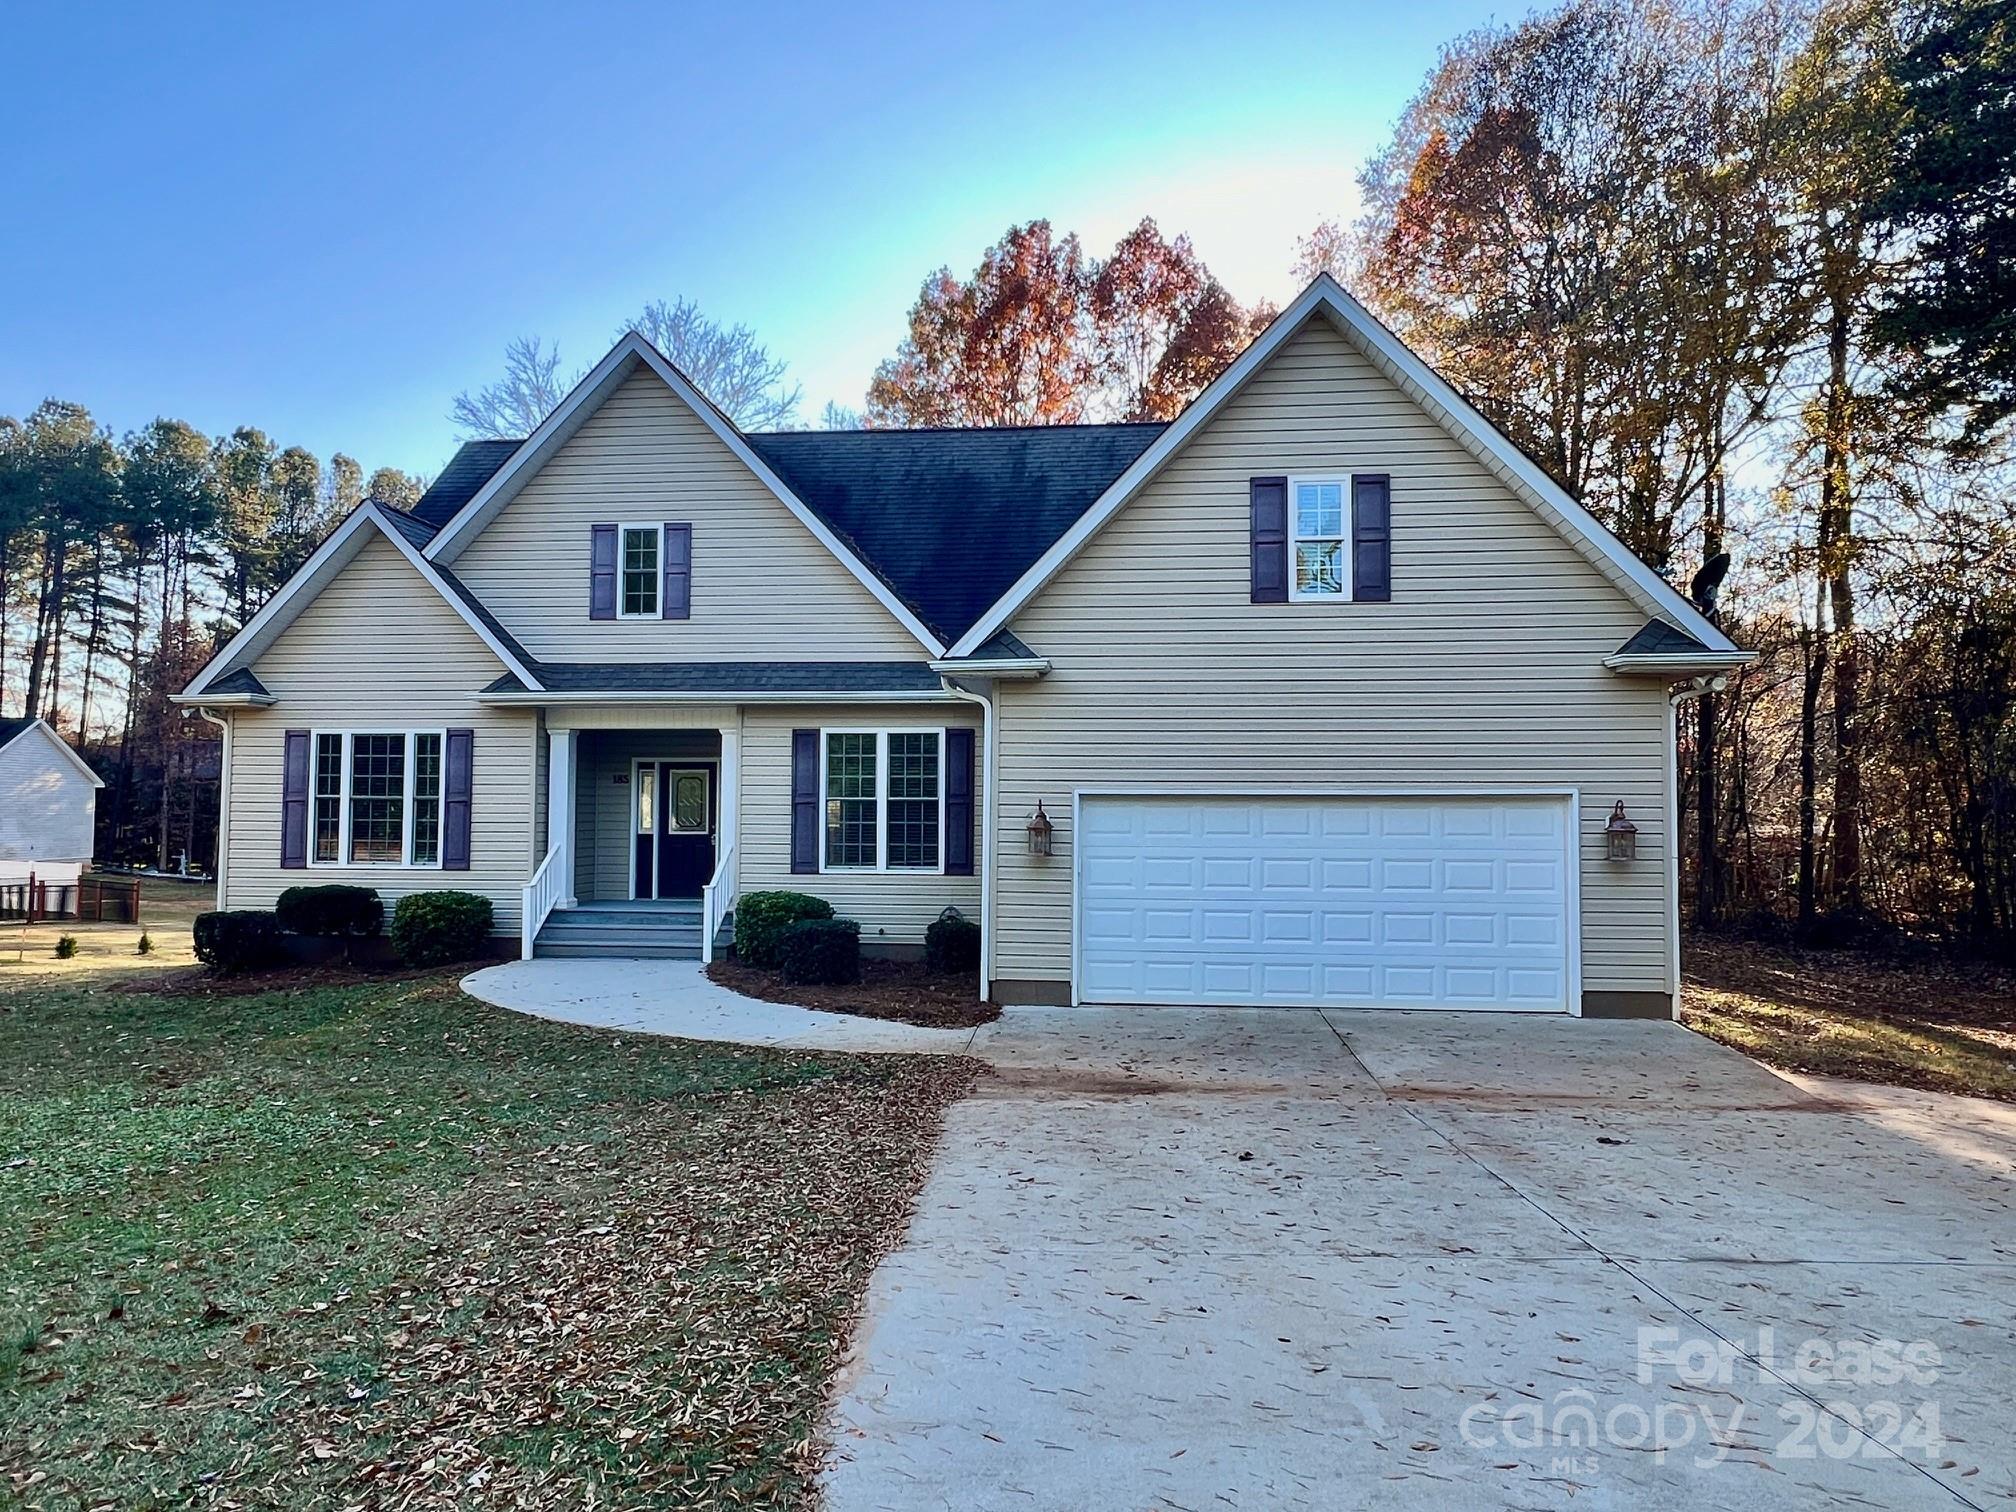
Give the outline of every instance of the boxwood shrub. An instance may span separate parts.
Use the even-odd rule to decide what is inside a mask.
[[[959,916],[940,917],[928,926],[925,935],[925,956],[928,969],[937,973],[959,973],[977,971],[980,962],[981,932],[978,924]]]
[[[753,891],[737,899],[734,908],[734,947],[738,959],[747,965],[773,970],[781,964],[778,954],[778,938],[785,928],[799,921],[832,919],[833,906],[824,900],[794,891]]]
[[[365,938],[378,936],[383,926],[384,904],[374,888],[344,884],[287,887],[279,894],[274,911],[281,930],[302,935]]]
[[[220,974],[230,974],[273,965],[280,957],[280,930],[275,913],[261,910],[206,911],[196,917],[193,927],[193,946],[198,959]]]
[[[411,966],[431,966],[466,960],[485,953],[493,924],[493,905],[487,897],[463,891],[439,890],[411,894],[397,900],[390,932],[391,941],[402,961]]]
[[[793,983],[839,985],[857,982],[860,978],[859,923],[830,918],[808,918],[787,925],[778,935],[776,947],[783,976]]]

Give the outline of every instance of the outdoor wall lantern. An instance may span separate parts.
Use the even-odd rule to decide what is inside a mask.
[[[1046,814],[1039,798],[1035,813],[1026,826],[1030,855],[1039,856],[1050,856],[1053,852],[1053,840],[1054,826]]]
[[[1624,803],[1620,800],[1615,805],[1605,829],[1608,859],[1612,861],[1630,861],[1636,859],[1636,846],[1637,828],[1626,816]]]

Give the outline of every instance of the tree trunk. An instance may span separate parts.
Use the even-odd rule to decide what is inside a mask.
[[[41,712],[45,674],[49,653],[52,626],[61,622],[53,607],[63,591],[63,560],[66,553],[60,539],[52,532],[44,537],[44,554],[23,712],[26,717],[34,718]]]
[[[1822,628],[1826,588],[1823,578],[1816,593],[1813,625],[1802,628],[1800,639],[1804,669],[1799,732],[1797,915],[1801,930],[1811,926],[1817,915],[1816,849],[1815,845],[1818,715],[1820,695],[1826,672],[1827,653]]]
[[[1833,882],[1840,908],[1855,915],[1863,908],[1861,851],[1862,793],[1860,760],[1859,663],[1855,641],[1855,598],[1852,577],[1856,554],[1850,462],[1851,376],[1849,369],[1851,305],[1838,289],[1831,299],[1828,344],[1829,357],[1821,479],[1821,565],[1832,614],[1835,761],[1832,822]]]
[[[1724,864],[1720,853],[1717,760],[1717,695],[1711,691],[1697,699],[1696,783],[1697,861],[1695,916],[1697,927],[1711,930],[1721,921],[1725,891]],[[1724,550],[1726,493],[1719,475],[1707,479],[1704,495],[1703,562],[1707,562]],[[1719,614],[1704,609],[1712,621],[1719,621]]]

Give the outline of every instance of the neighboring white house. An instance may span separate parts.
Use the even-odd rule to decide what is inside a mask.
[[[30,877],[59,887],[74,887],[93,854],[96,792],[104,783],[51,726],[41,719],[0,720],[0,884],[24,882]]]
[[[982,982],[1005,1002],[1277,1004],[1672,1015],[1679,987],[1673,705],[1749,658],[1328,278],[1317,279],[1174,423],[743,434],[640,336],[627,335],[528,439],[468,443],[410,511],[361,506],[179,697],[225,723],[220,907],[264,908],[295,882],[360,882],[386,895],[453,886],[484,894],[524,955],[708,954],[739,893],[784,887],[820,894],[878,951],[913,952],[948,905],[981,924]]]

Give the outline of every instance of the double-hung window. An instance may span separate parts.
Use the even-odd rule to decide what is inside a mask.
[[[621,525],[619,533],[619,618],[656,618],[660,613],[661,550],[662,527],[655,525]]]
[[[1350,481],[1349,477],[1295,477],[1289,480],[1289,517],[1291,548],[1291,599],[1300,601],[1350,598]]]
[[[441,863],[444,735],[441,731],[345,731],[314,734],[312,865],[401,865],[437,868]]]
[[[830,730],[823,733],[822,786],[825,807],[821,870],[941,871],[945,792],[942,730]]]

